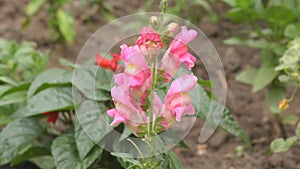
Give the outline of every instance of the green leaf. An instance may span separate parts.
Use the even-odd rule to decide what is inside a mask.
[[[284,87],[275,86],[271,86],[273,87],[268,88],[265,94],[266,100],[268,106],[272,112],[277,114],[282,112],[278,109],[278,105],[280,104],[280,101],[286,97],[286,91]]]
[[[236,0],[221,0],[232,7],[236,7],[237,5],[237,4]]]
[[[65,11],[64,11],[61,9],[59,9],[56,13],[57,20],[58,26],[60,31],[63,36],[64,39],[69,43],[73,43],[75,41],[76,33],[74,29],[74,20],[72,16],[73,15],[71,15]]]
[[[271,66],[271,65],[269,66],[263,66],[259,69],[255,79],[254,78],[253,88],[252,92],[256,92],[267,86],[269,84],[276,78],[279,73],[275,70],[275,66]]]
[[[4,95],[2,94],[4,93],[11,88],[11,85],[2,85],[4,84],[0,85],[0,96]]]
[[[50,112],[62,110],[68,110],[73,109],[74,106],[73,101],[72,89],[68,87],[60,87],[58,88],[50,88],[43,91],[42,91],[36,95],[29,99],[26,105],[15,112],[13,116],[16,117],[25,117],[37,115],[46,112]]]
[[[285,37],[292,38],[292,39],[298,36],[300,36],[300,25],[299,23],[297,24],[291,24],[286,27],[284,31],[284,33]]]
[[[284,152],[288,151],[290,147],[294,145],[298,139],[296,136],[291,136],[293,137],[290,137],[285,140],[282,138],[277,139],[272,141],[271,146],[271,151],[275,153]]]
[[[132,132],[128,127],[124,126],[124,128],[119,140],[119,142],[120,142],[129,137],[132,133]]]
[[[31,0],[27,6],[26,7],[26,15],[31,16],[35,14],[41,7],[41,6],[47,2],[47,0]]]
[[[16,86],[11,87],[7,90],[1,94],[0,93],[0,98],[10,94],[22,91],[26,91],[28,90],[31,83],[23,83],[25,84],[21,84]]]
[[[97,66],[93,65],[85,65],[87,66],[82,66],[75,69],[73,78],[72,82],[74,86],[80,90],[86,97],[93,100],[102,101],[106,101],[111,100],[110,92],[111,86],[111,82],[113,75],[111,74],[113,73],[106,70],[102,69]]]
[[[165,131],[165,132],[160,134],[161,138],[159,138],[162,143],[161,145],[176,145],[178,147],[182,148],[189,149],[189,148],[182,139],[183,138],[178,137],[177,133],[176,133],[171,129],[167,130],[169,131]]]
[[[28,92],[24,91],[20,91],[18,92],[12,93],[1,98],[0,105],[1,106],[3,106],[17,103],[21,103],[26,101],[26,93]]]
[[[259,16],[254,9],[250,8],[234,8],[230,10],[229,11],[226,16],[234,22],[241,23],[252,21],[258,18],[259,18]]]
[[[298,116],[291,114],[286,114],[288,115],[283,115],[283,117],[281,117],[281,123],[284,124],[296,125],[299,120],[300,120]]]
[[[76,65],[70,61],[63,58],[61,58],[60,57],[59,62],[61,65],[66,66],[72,69],[74,69]]]
[[[43,156],[39,157],[31,158],[32,159],[28,160],[37,166],[41,169],[54,169],[55,167],[54,161],[52,156]]]
[[[260,55],[260,60],[262,64],[262,66],[267,66],[278,65],[278,60],[275,55],[274,52],[275,49],[265,49],[261,50],[261,51],[259,55]],[[278,49],[280,47],[278,46],[274,47],[274,48]]]
[[[122,167],[127,168],[134,166],[138,169],[138,168],[141,169],[143,168],[140,164],[138,160],[134,159],[131,154],[127,153],[118,153],[112,152],[111,155],[117,157],[117,159],[122,166]]]
[[[84,159],[94,146],[100,142],[112,129],[109,125],[110,121],[106,113],[106,108],[102,103],[100,108],[99,108],[96,102],[90,101],[86,101],[81,104],[79,108],[76,109],[76,115],[77,115],[75,123],[75,136],[77,148],[79,152],[80,159]]]
[[[198,79],[198,84],[200,85],[210,87],[208,88],[213,89],[214,88],[213,83],[209,80]]]
[[[6,126],[3,130],[0,135],[0,165],[8,163],[16,157],[17,157],[20,150],[29,144],[41,134],[43,130],[39,123],[35,120],[30,118],[25,118],[23,119],[19,119],[14,121]]]
[[[248,146],[252,149],[251,141],[250,140],[247,135],[244,131],[235,120],[233,116],[228,109],[227,109],[222,105],[214,100],[210,100],[205,91],[200,84],[199,86],[198,84],[199,93],[195,92],[189,93],[191,94],[191,98],[198,98],[197,94],[199,94],[199,100],[195,99],[192,99],[192,103],[194,106],[197,113],[197,117],[201,118],[203,120],[207,121],[211,124],[211,128],[217,125],[214,121],[210,121],[214,119],[208,119],[209,113],[215,113],[211,111],[218,110],[223,110],[221,118],[218,122],[219,127],[230,133],[243,139]]]
[[[283,56],[279,59],[279,64],[276,68],[277,71],[282,71],[283,74],[282,75],[280,78],[281,82],[290,83],[294,84],[295,85],[299,82],[299,78],[297,76],[299,75],[300,71],[300,64],[299,66],[300,58],[300,37],[298,37],[288,43],[288,49],[284,52]]]
[[[296,132],[295,130],[296,135],[298,138],[299,140],[300,138],[300,124],[299,122],[296,128]]]
[[[244,46],[254,48],[258,48],[262,49],[265,48],[270,48],[270,46],[269,44],[266,40],[262,39],[257,40],[249,39],[243,39],[236,37],[231,37],[233,38],[229,38],[223,41],[226,45],[233,45]]]
[[[99,158],[103,150],[100,146],[96,146],[89,154],[85,159],[81,160],[80,159],[77,148],[76,147],[75,139],[73,133],[67,133],[69,134],[62,135],[58,137],[54,140],[52,145],[51,147],[52,153],[57,169],[86,169],[93,164],[94,161]]]
[[[180,160],[177,156],[173,151],[168,151],[166,154],[168,158],[169,165],[169,169],[183,169],[183,166]]]
[[[259,0],[260,1],[254,0],[255,5],[254,6],[256,7],[254,7],[256,11],[259,15],[262,15],[264,11],[264,7],[263,2]]]
[[[0,108],[0,126],[7,124],[13,120],[11,117],[12,113],[14,113],[15,109],[14,109],[9,106],[3,106],[1,107]]]
[[[250,68],[250,69],[242,71],[242,72],[237,75],[235,79],[236,79],[236,81],[243,83],[252,85],[253,83],[253,78],[254,80],[257,74],[258,70],[253,68]]]
[[[50,69],[48,70],[47,70],[38,75],[32,83],[32,84],[29,89],[28,93],[28,97],[30,97],[34,95],[36,93],[47,88],[55,86],[59,86],[71,83],[72,79],[72,72],[67,71],[62,69]]]
[[[267,21],[273,24],[283,26],[287,25],[295,20],[295,15],[293,11],[289,8],[284,5],[277,5],[275,6],[271,6],[267,8],[266,8],[265,12],[264,17]]]
[[[9,77],[5,76],[0,76],[0,81],[4,82],[5,83],[13,86],[17,86],[17,82]]]
[[[50,151],[46,148],[45,147],[35,146],[37,147],[32,147],[30,148],[25,152],[19,155],[11,161],[12,165],[16,165],[20,164],[20,163],[28,160],[35,157],[50,155]]]
[[[209,13],[211,11],[212,11],[210,4],[206,1],[200,0],[193,0],[195,1],[190,1],[192,2],[196,5],[198,5],[202,7],[205,11]]]

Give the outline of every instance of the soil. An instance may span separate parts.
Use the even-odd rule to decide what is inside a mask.
[[[197,25],[210,39],[218,52],[224,66],[228,85],[227,102],[228,107],[234,115],[236,119],[250,137],[254,147],[253,153],[250,151],[242,140],[219,129],[214,134],[205,144],[199,144],[197,140],[203,123],[199,120],[184,140],[191,149],[175,149],[186,169],[300,169],[300,150],[298,146],[285,153],[281,153],[270,156],[268,154],[270,143],[277,134],[273,130],[273,116],[266,107],[264,99],[263,92],[251,93],[251,87],[246,85],[241,84],[235,81],[235,77],[240,71],[250,67],[259,67],[259,58],[257,50],[236,46],[227,46],[222,44],[222,40],[240,29],[222,17],[218,24],[212,24],[204,19]],[[83,45],[90,36],[100,27],[106,23],[100,15],[93,15],[88,23],[81,20],[80,15],[82,11],[90,11],[87,9],[80,9],[78,4],[79,0],[72,1],[71,6],[73,12],[76,17],[75,22],[77,37],[76,42],[72,45],[62,45],[54,42],[51,35],[48,30],[45,18],[46,13],[42,11],[34,19],[27,29],[22,30],[22,24],[25,20],[25,15],[24,11],[28,0],[0,0],[0,37],[3,38],[20,41],[27,40],[36,42],[39,49],[43,51],[51,49],[50,62],[48,67],[58,67],[58,58],[64,58],[71,61],[75,61]],[[139,9],[146,1],[138,1],[129,0],[125,1],[105,1],[113,6],[113,12],[116,17],[124,16],[133,13]],[[296,100],[289,110],[289,113],[300,115],[300,110],[297,104],[300,100],[298,95]],[[237,156],[235,147],[242,145],[245,149],[242,156]],[[220,4],[215,7],[218,13],[224,9],[224,5]],[[292,127],[287,127],[287,131],[288,135],[293,135]],[[16,168],[34,168],[33,166],[23,165]],[[0,167],[0,169],[5,169],[9,167]]]

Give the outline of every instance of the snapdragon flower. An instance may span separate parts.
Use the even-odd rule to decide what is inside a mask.
[[[151,132],[157,134],[166,130],[176,121],[179,123],[184,115],[195,115],[195,110],[191,102],[189,92],[196,86],[197,78],[192,73],[183,75],[173,81],[170,86],[163,101],[161,99],[155,91],[156,84],[161,83],[166,83],[170,82],[172,78],[178,71],[182,62],[190,71],[194,64],[196,58],[188,52],[187,44],[193,40],[197,36],[197,32],[193,30],[188,30],[184,25],[169,46],[161,61],[160,67],[157,63],[156,57],[158,49],[164,46],[162,39],[159,34],[150,28],[144,27],[140,33],[140,35],[135,44],[128,46],[125,44],[121,45],[121,58],[124,62],[124,71],[114,75],[114,81],[117,85],[112,88],[111,94],[116,107],[107,111],[108,115],[115,118],[110,125],[113,126],[123,123],[138,137],[147,137],[147,133]],[[172,29],[173,33],[178,29],[173,24],[174,29]]]

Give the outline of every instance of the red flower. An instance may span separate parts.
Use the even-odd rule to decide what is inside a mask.
[[[48,123],[50,123],[55,124],[58,118],[59,114],[59,112],[44,112],[43,115],[48,116],[49,116],[48,119]]]
[[[113,58],[114,59],[110,60],[104,57],[99,54],[96,54],[96,64],[101,67],[105,69],[109,69],[113,71],[115,71],[121,66],[116,63],[120,60],[120,55],[114,53],[113,55],[112,53]]]

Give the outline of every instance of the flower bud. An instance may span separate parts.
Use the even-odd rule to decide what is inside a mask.
[[[178,24],[173,22],[171,23],[167,26],[167,32],[174,33],[176,33],[178,30]]]
[[[280,101],[282,102],[280,102],[278,107],[280,111],[283,111],[289,108],[289,101],[285,98]]]
[[[150,19],[150,23],[153,29],[157,30],[159,27],[159,20],[157,16],[151,16]]]

